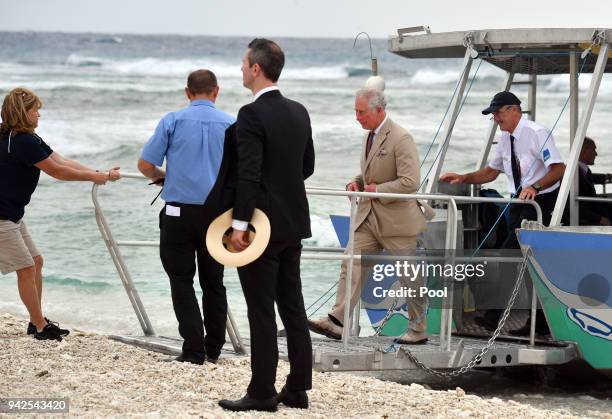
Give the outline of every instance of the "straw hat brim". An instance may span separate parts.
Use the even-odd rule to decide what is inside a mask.
[[[239,267],[246,265],[253,262],[261,256],[265,250],[270,240],[271,229],[269,220],[265,213],[259,209],[255,209],[250,224],[255,231],[255,234],[251,231],[249,235],[251,243],[244,251],[234,252],[225,247],[223,240],[225,233],[231,228],[232,222],[232,209],[229,209],[214,220],[210,225],[207,231],[206,238],[206,246],[210,255],[218,262],[224,266]]]

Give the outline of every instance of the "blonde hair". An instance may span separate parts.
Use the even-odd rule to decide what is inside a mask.
[[[5,97],[2,105],[1,114],[2,122],[0,126],[0,133],[5,133],[11,131],[15,133],[33,133],[36,127],[28,117],[28,111],[29,113],[35,106],[37,110],[41,108],[43,104],[40,98],[32,91],[21,86],[10,91]]]

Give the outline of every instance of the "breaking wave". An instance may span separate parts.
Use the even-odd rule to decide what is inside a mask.
[[[197,68],[210,68],[218,77],[235,78],[241,78],[240,62],[230,63],[213,59],[177,59],[165,60],[151,57],[131,60],[115,60],[98,57],[85,56],[72,53],[65,61],[65,65],[71,67],[96,67],[108,72],[126,75],[157,76],[184,76]],[[333,66],[314,66],[299,68],[286,68],[283,72],[282,78],[286,80],[324,80],[345,79],[351,77],[358,77],[366,75],[371,71],[367,68],[354,67],[347,65],[337,65]]]

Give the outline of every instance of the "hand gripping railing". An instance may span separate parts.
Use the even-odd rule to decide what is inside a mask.
[[[101,234],[131,303],[143,331],[146,336],[154,336],[155,333],[140,298],[119,248],[121,246],[144,246],[155,247],[159,246],[159,242],[151,241],[119,241],[115,240],[98,199],[98,185],[94,185],[92,189],[92,200],[94,205],[96,221]],[[245,354],[246,352],[236,324],[229,306],[226,326],[230,340],[236,353]],[[138,179],[143,180],[147,178],[139,174],[131,173],[122,173],[122,178]]]

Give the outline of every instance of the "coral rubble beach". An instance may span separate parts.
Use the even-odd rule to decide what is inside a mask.
[[[136,348],[110,339],[104,336],[74,330],[63,342],[37,341],[25,334],[27,321],[5,314],[0,316],[0,398],[15,397],[28,397],[69,398],[70,416],[101,417],[110,416],[217,417],[233,415],[216,406],[220,398],[241,398],[250,377],[249,359],[245,357],[220,360],[219,364],[199,366],[174,362],[163,362],[167,355]],[[277,416],[338,417],[439,417],[543,418],[574,417],[566,411],[543,410],[510,400],[488,399],[468,394],[460,389],[444,391],[429,390],[418,384],[406,385],[381,381],[375,378],[341,373],[313,373],[314,390],[309,391],[311,406],[308,410],[291,409],[280,405]],[[288,371],[288,363],[280,361],[277,383],[282,383]],[[609,417],[607,413],[590,411],[584,413],[589,417]],[[246,412],[247,416],[273,416],[269,413]]]

